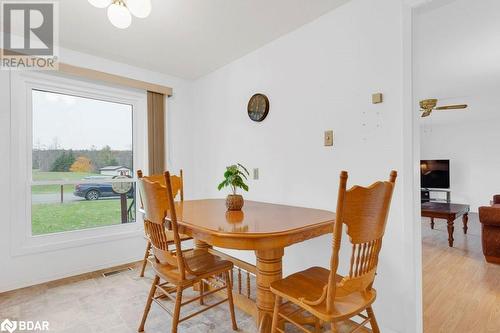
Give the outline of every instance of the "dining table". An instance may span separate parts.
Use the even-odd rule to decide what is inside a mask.
[[[202,200],[187,200],[176,202],[175,206],[179,232],[195,238],[195,248],[210,251],[214,247],[225,249],[245,250],[254,251],[256,255],[256,310],[255,315],[260,333],[266,333],[271,332],[272,315],[275,297],[270,290],[270,284],[283,278],[282,261],[285,247],[298,243],[332,232],[335,219],[335,213],[325,210],[270,203],[251,201],[245,201],[244,206],[241,211],[228,211],[224,199],[204,199]],[[325,248],[324,256],[330,258],[330,248]],[[319,254],[311,252],[311,256]]]

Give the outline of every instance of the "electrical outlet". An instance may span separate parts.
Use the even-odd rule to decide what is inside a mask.
[[[324,132],[324,146],[333,146],[334,135],[333,130],[328,130]]]
[[[259,178],[259,170],[258,168],[254,168],[253,171],[253,178],[254,180],[258,180]]]

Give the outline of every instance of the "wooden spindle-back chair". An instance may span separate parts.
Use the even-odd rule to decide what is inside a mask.
[[[167,171],[164,176],[164,185],[159,183],[156,178],[140,177],[139,182],[139,188],[143,202],[145,213],[145,231],[151,242],[154,259],[148,259],[151,264],[155,274],[139,329],[142,333],[152,302],[155,301],[173,317],[172,328],[172,333],[176,333],[179,323],[205,311],[224,302],[229,300],[229,308],[231,315],[233,329],[237,331],[232,294],[232,288],[230,278],[230,272],[233,268],[233,264],[209,253],[204,250],[182,250],[181,245],[181,238],[178,231],[178,226],[170,175]],[[202,301],[205,296],[218,292],[227,289],[227,297],[211,305],[204,307],[200,310],[180,318],[181,307],[196,300]],[[199,283],[209,283],[215,287],[205,294],[202,287],[199,296],[190,299],[183,302],[183,291]],[[162,300],[174,301],[174,308],[172,312]],[[173,245],[168,239],[166,229],[171,230],[173,235]],[[159,295],[155,296],[158,290]],[[175,297],[171,295],[175,292]]]
[[[372,331],[376,333],[380,331],[371,305],[375,302],[376,292],[372,287],[375,278],[379,256],[393,192],[397,175],[396,170],[391,172],[389,181],[379,181],[368,187],[355,186],[346,191],[348,174],[344,170],[340,176],[336,216],[332,240],[332,252],[329,270],[318,267],[313,267],[271,284],[271,289],[276,296],[276,300],[273,318],[272,332],[284,332],[282,328],[283,322],[289,322],[296,325],[305,332],[310,332],[298,324],[296,317],[299,312],[310,312],[315,318],[315,333],[320,331],[320,322],[331,322],[331,332],[337,332],[336,323],[356,316],[361,316],[362,321],[353,332],[370,323]],[[339,264],[339,254],[344,224],[352,247],[348,276],[337,275]],[[288,302],[280,304],[284,298]],[[298,310],[289,310],[298,306]],[[366,316],[361,312],[366,311]],[[289,306],[295,303],[295,307]]]
[[[184,194],[183,171],[181,168],[179,176],[175,175],[171,175],[170,178],[172,187],[173,197],[174,199],[179,196],[181,201],[185,200],[184,199]],[[152,254],[151,251],[151,243],[146,234],[145,236],[147,241],[146,249],[144,256],[140,273],[140,277],[144,277],[145,270],[147,265],[148,259]],[[165,185],[165,178],[163,174],[159,175],[154,175],[148,176],[149,180]],[[170,243],[173,243],[173,235],[171,232],[167,232],[168,239]],[[142,170],[138,170],[137,172],[138,180],[144,177]],[[180,235],[182,241],[193,239],[191,237],[184,235]],[[141,206],[144,210],[143,200],[140,194],[140,200]]]

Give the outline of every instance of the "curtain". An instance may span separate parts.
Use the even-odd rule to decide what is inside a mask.
[[[147,105],[148,113],[147,117],[148,119],[148,149],[149,171],[150,175],[163,173],[166,169],[165,162],[165,95],[159,93],[148,91]]]

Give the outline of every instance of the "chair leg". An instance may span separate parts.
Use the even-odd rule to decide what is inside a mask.
[[[374,314],[372,307],[371,306],[366,309],[366,310],[369,317],[372,330],[373,333],[380,333],[380,330]]]
[[[142,265],[142,268],[140,273],[140,277],[144,277],[144,274],[147,263],[147,260],[150,254],[151,247],[151,243],[152,242],[148,241]]]
[[[275,301],[273,314],[272,323],[271,333],[275,333],[278,326],[279,313],[279,309],[281,304],[282,299],[280,296],[276,295],[275,297]]]
[[[200,305],[204,305],[204,299],[203,295],[204,295],[205,284],[203,280],[201,280],[199,284],[199,292],[200,296],[199,303]]]
[[[337,330],[335,322],[331,322],[331,333],[338,333],[339,331]]]
[[[321,323],[319,319],[320,318],[315,318],[315,333],[321,333]]]
[[[158,285],[160,278],[156,275],[153,281],[148,297],[143,315],[140,325],[138,329],[138,332],[143,332],[146,320],[151,307],[152,302],[155,295],[157,283]]]
[[[177,286],[177,290],[176,294],[175,305],[173,315],[172,324],[172,328],[171,332],[173,333],[177,333],[177,327],[179,323],[181,305],[182,301],[182,296],[183,290],[181,286]]]
[[[232,323],[232,327],[234,331],[238,330],[235,314],[233,298],[232,291],[232,284],[229,276],[229,272],[228,270],[225,274],[226,285],[227,287],[228,300],[230,311]]]

